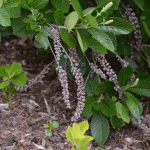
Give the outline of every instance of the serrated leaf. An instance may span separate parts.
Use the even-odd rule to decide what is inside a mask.
[[[85,117],[89,117],[96,113],[97,112],[93,109],[92,105],[97,102],[97,99],[98,97],[94,95],[95,96],[90,96],[86,97],[86,100],[84,102],[85,105],[81,114],[81,115]]]
[[[102,146],[106,141],[108,137],[110,128],[109,125],[108,119],[104,116],[103,115],[100,111],[94,114],[92,119],[91,122],[91,128],[90,126],[92,135],[94,138],[94,139],[99,146]]]
[[[87,16],[85,15],[90,14],[93,12],[94,8],[95,7],[91,7],[89,8],[85,8],[87,9],[83,10],[83,16]]]
[[[0,89],[7,87],[10,83],[10,81],[2,81],[4,82],[0,83]]]
[[[126,90],[128,91],[142,95],[146,96],[150,96],[150,75],[145,73],[140,73],[136,75],[135,78],[135,79],[139,78],[139,81],[137,85],[129,88]]]
[[[86,16],[88,22],[93,28],[97,28],[98,26],[97,20],[92,16],[92,15],[88,14]]]
[[[58,9],[59,9],[64,13],[68,13],[70,7],[69,2],[68,0],[51,0],[52,4]]]
[[[16,36],[20,36],[24,35],[26,28],[26,22],[25,24],[21,18],[16,18],[12,20],[11,23],[13,30],[13,34],[18,35]]]
[[[116,109],[115,102],[114,102],[111,100],[104,100],[100,102],[101,104],[101,110],[104,115],[109,117],[113,116],[117,114]]]
[[[100,32],[98,29],[88,29],[89,32],[92,36],[94,38],[99,42],[106,48],[111,51],[114,52],[115,47],[114,46],[112,41],[107,34],[103,31]]]
[[[112,25],[100,26],[98,28],[99,30],[103,30],[103,28],[105,32],[112,32],[115,34],[128,34],[136,29],[130,24],[131,23],[126,20],[126,19],[119,17],[107,17],[107,20],[112,20],[114,21],[110,24]],[[113,28],[113,31],[112,30]]]
[[[75,47],[77,44],[77,42],[75,38],[65,30],[64,29],[60,29],[60,36],[65,43],[72,47]]]
[[[145,0],[133,0],[138,7],[142,9],[141,10],[145,11],[144,10],[143,7],[145,3]]]
[[[92,37],[88,32],[87,30],[81,30],[82,33],[86,39],[88,43],[88,45],[91,49],[100,54],[102,53],[107,54],[107,49],[99,42],[95,39],[93,38]]]
[[[127,83],[129,79],[129,76],[130,78],[133,74],[133,71],[131,67],[128,65],[128,66],[124,68],[118,73],[117,78],[118,83],[120,86],[121,87],[125,86]]]
[[[21,74],[13,77],[12,79],[12,83],[16,86],[21,87],[26,83],[27,79],[26,75],[23,73],[21,73]]]
[[[64,21],[64,14],[61,10],[57,9],[55,12],[54,16],[55,20],[58,24],[59,25],[61,25]]]
[[[8,0],[10,1],[6,1],[8,2],[3,4],[3,8],[7,10],[8,9],[13,8],[11,7],[16,7],[20,4],[21,0]]]
[[[66,17],[65,21],[65,25],[67,28],[69,33],[73,27],[77,24],[78,18],[78,13],[75,11],[72,12]]]
[[[11,26],[10,19],[10,17],[8,13],[5,9],[0,8],[0,25],[7,27],[5,26]]]
[[[129,28],[123,27],[119,27],[108,25],[110,26],[98,26],[97,29],[101,31],[110,32],[111,32],[117,35],[128,34],[129,34],[131,30],[127,29]]]
[[[134,116],[136,118],[139,120],[141,116],[142,112],[143,111],[142,106],[138,99],[133,95],[131,93],[123,91],[125,92],[123,92],[124,94],[125,102],[130,111]]]
[[[48,129],[45,130],[45,135],[49,137],[53,136],[52,135],[52,131]]]
[[[30,0],[32,1],[28,1],[30,2],[30,6],[35,9],[43,9],[49,1],[50,0]]]
[[[116,129],[117,128],[119,130],[121,130],[119,129],[125,125],[125,123],[122,119],[117,117],[118,116],[112,116],[111,118],[110,116],[110,121],[113,128]]]
[[[119,118],[123,118],[121,119],[128,123],[130,122],[129,112],[127,108],[126,107],[121,104],[123,103],[117,102],[116,103],[117,117]]]
[[[79,0],[70,0],[71,3],[75,11],[79,14],[79,15],[81,19],[83,15],[82,10],[82,9],[79,2],[77,1]]]
[[[77,37],[81,48],[83,52],[83,53],[87,50],[88,46],[88,44],[83,34],[81,34],[83,33],[78,30],[76,30],[77,34]]]
[[[40,32],[35,36],[35,40],[39,41],[39,42],[43,47],[45,50],[49,47],[49,42],[47,37],[41,32]]]
[[[99,83],[97,74],[94,73],[93,77],[89,79],[88,80],[85,87],[85,92],[86,92],[88,96],[90,96],[94,95],[94,91],[97,84]]]
[[[22,67],[20,63],[15,63],[17,62],[11,64],[11,72],[14,72],[15,70],[15,75],[19,75],[21,73],[22,69]]]
[[[59,123],[57,121],[53,121],[52,124],[52,128],[58,128],[59,127]]]
[[[3,77],[7,75],[5,71],[5,66],[1,65],[3,66],[0,66],[0,77]]]

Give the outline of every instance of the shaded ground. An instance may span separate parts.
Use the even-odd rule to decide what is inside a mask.
[[[15,107],[13,110],[8,109],[0,109],[0,149],[19,150],[36,150],[40,149],[51,150],[71,150],[72,145],[70,144],[65,135],[68,126],[73,126],[70,124],[70,120],[76,107],[77,101],[76,91],[77,87],[74,79],[69,79],[69,87],[71,104],[74,108],[71,110],[66,109],[66,105],[64,103],[62,95],[62,89],[59,81],[55,72],[54,64],[52,66],[48,74],[38,83],[34,85],[32,89],[22,93],[18,92],[13,96],[12,100]],[[51,52],[45,53],[39,52],[39,50],[35,48],[32,42],[23,38],[22,39],[15,36],[11,36],[7,38],[3,38],[1,43],[0,50],[0,65],[6,65],[14,63],[12,62],[17,62],[21,63],[23,67],[23,71],[26,75],[29,80],[35,78],[44,68],[48,64],[54,60]],[[122,150],[130,150],[134,149],[139,150],[150,150],[150,138],[145,136],[143,130],[134,127],[129,124],[124,127],[119,131],[115,130],[111,128],[109,136],[105,143],[102,147],[98,147],[97,143],[93,141],[89,143],[89,149],[94,150]],[[53,137],[46,137],[42,126],[47,124],[50,119],[58,121],[60,127],[53,130]],[[143,118],[150,113],[150,99],[146,97],[143,97]],[[0,89],[0,104],[7,104],[8,102],[5,98],[4,93]],[[45,98],[49,106],[50,106],[51,116],[48,114],[44,98]],[[148,121],[149,119],[145,119],[144,123],[148,126],[150,124]],[[77,122],[79,122],[87,119],[83,117]],[[89,130],[85,134],[91,135]],[[29,122],[26,122],[25,119],[29,119]],[[45,93],[43,98],[42,93]]]

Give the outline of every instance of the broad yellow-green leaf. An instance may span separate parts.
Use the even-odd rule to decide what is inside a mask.
[[[71,30],[76,24],[78,20],[78,13],[75,11],[71,12],[66,18],[65,23],[66,28],[67,27],[69,33]]]

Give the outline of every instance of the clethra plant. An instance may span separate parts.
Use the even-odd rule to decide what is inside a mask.
[[[73,127],[71,127],[69,126],[66,132],[66,136],[69,141],[73,144],[72,150],[75,150],[74,146],[78,147],[77,148],[77,150],[86,150],[88,149],[88,145],[87,143],[92,140],[93,140],[93,137],[89,136],[86,136],[84,135],[87,129],[88,131],[89,127],[88,121],[84,121],[78,124],[74,123],[73,122]]]
[[[119,129],[134,118],[139,121],[142,113],[141,96],[150,96],[150,76],[144,68],[144,60],[143,53],[147,58],[148,66],[150,69],[150,63],[149,50],[143,42],[147,41],[150,36],[149,27],[149,9],[146,1],[139,1],[133,0],[137,6],[135,11],[140,13],[135,14],[130,6],[126,6],[131,2],[118,0],[95,0],[98,6],[86,8],[89,1],[84,0],[85,5],[83,6],[83,1],[79,0],[66,0],[32,0],[28,1],[12,0],[3,0],[0,4],[0,15],[5,17],[0,18],[0,32],[2,32],[2,37],[12,33],[20,37],[26,35],[30,40],[35,39],[35,46],[41,50],[51,50],[55,58],[55,68],[62,86],[62,93],[66,108],[73,109],[69,95],[70,93],[68,89],[68,78],[73,78],[74,76],[77,86],[77,104],[76,109],[73,113],[71,120],[73,122],[77,121],[81,115],[85,117],[92,116],[90,127],[92,135],[97,144],[101,147],[105,142],[109,134],[109,120],[113,128]],[[30,80],[27,85],[21,87],[17,87],[16,90],[22,92],[32,88],[34,84],[40,81],[48,71],[48,67],[51,63],[34,79]],[[107,59],[107,54],[111,57],[116,57],[118,61],[122,66],[122,70],[117,74]],[[5,84],[0,85],[6,90],[5,85],[9,83],[4,76]],[[11,29],[7,27],[12,26],[12,31]],[[141,14],[137,19],[136,14],[138,17]]]
[[[11,110],[13,107],[11,98],[12,97],[10,96],[15,94],[15,87],[13,86],[21,87],[26,83],[27,79],[26,75],[23,73],[22,72],[22,68],[21,64],[14,62],[16,63],[10,64],[12,65],[2,66],[0,68],[0,77],[4,78],[3,79],[3,81],[4,82],[0,83],[0,90],[1,88],[3,92],[6,93],[5,96],[5,98],[9,100],[9,105]],[[13,85],[10,85],[11,83],[12,82]]]
[[[59,123],[57,121],[53,121],[53,123],[51,119],[50,122],[48,125],[44,126],[43,127],[43,128],[47,128],[45,131],[45,135],[49,137],[53,136],[52,135],[52,129],[54,128],[58,128],[59,127]]]

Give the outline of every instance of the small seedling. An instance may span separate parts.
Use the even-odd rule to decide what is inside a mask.
[[[21,87],[26,83],[27,79],[26,75],[23,73],[22,72],[22,68],[21,64],[14,62],[16,63],[10,64],[12,65],[2,66],[0,68],[0,77],[4,78],[3,79],[3,81],[4,82],[0,83],[0,90],[1,88],[3,92],[6,93],[5,96],[5,98],[9,100],[9,103],[10,109],[13,109],[14,106],[12,104],[11,95],[14,95],[15,93],[15,86],[20,87]],[[13,84],[15,84],[10,86],[11,82]]]
[[[28,122],[29,122],[29,119],[25,118],[25,121]]]
[[[49,137],[53,136],[52,135],[52,129],[54,128],[58,128],[59,127],[59,123],[55,121],[51,122],[53,121],[50,119],[50,123],[48,125],[44,126],[43,127],[43,128],[47,128],[45,131],[45,135]]]

